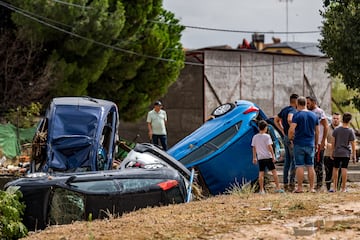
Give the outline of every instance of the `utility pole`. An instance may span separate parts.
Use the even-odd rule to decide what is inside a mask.
[[[289,1],[293,1],[292,0],[280,0],[278,1],[282,2],[284,1],[286,4],[286,41],[288,41],[288,5]]]

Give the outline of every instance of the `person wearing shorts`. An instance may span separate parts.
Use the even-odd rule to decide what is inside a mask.
[[[280,188],[279,184],[279,180],[277,174],[274,163],[276,161],[274,152],[272,146],[273,142],[269,134],[267,133],[268,125],[265,120],[261,120],[258,124],[259,129],[259,133],[253,136],[251,145],[253,150],[253,164],[259,164],[259,183],[260,189],[259,194],[265,194],[264,185],[264,175],[266,168],[272,172],[273,177],[276,187],[275,192],[280,193],[285,192]]]
[[[314,162],[315,146],[317,145],[316,140],[318,139],[319,131],[319,121],[315,113],[309,111],[306,107],[306,98],[302,96],[297,99],[297,111],[294,115],[292,121],[290,125],[289,134],[288,132],[290,141],[293,141],[294,149],[294,154],[296,171],[297,187],[294,192],[297,193],[303,193],[304,167],[306,167],[308,173],[310,192],[317,192],[314,188],[314,177],[315,179]]]
[[[347,112],[342,115],[342,126],[337,127],[332,134],[333,138],[332,139],[332,149],[331,158],[334,159],[333,178],[333,188],[331,192],[335,192],[337,190],[338,180],[338,171],[341,166],[341,192],[346,192],[347,172],[347,168],[351,157],[356,164],[355,134],[354,130],[349,127],[352,117],[351,113]]]

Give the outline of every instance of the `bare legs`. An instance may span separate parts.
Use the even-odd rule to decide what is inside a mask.
[[[346,191],[347,173],[347,168],[341,168],[341,178],[342,182],[341,183],[341,191],[344,192]],[[337,191],[338,187],[338,176],[339,168],[333,168],[333,172],[332,176],[333,180],[333,185],[334,191]]]
[[[303,190],[304,171],[304,167],[297,167],[296,169],[297,187],[297,192],[302,192]],[[315,174],[314,167],[312,166],[307,166],[308,177],[309,179],[310,191],[313,191],[314,189],[314,184]]]

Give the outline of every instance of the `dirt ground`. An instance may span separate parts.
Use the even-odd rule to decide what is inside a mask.
[[[322,239],[326,240],[353,239],[360,239],[360,185],[355,183],[348,183],[348,193],[328,193],[324,191],[316,193],[268,193],[264,195],[248,192],[237,192],[182,204],[152,208],[148,208],[129,213],[117,218],[110,215],[108,220],[96,220],[89,222],[77,222],[67,225],[49,227],[43,231],[30,233],[26,240],[47,240],[51,239],[64,240],[99,239],[103,240],[108,239],[167,239],[258,239]]]

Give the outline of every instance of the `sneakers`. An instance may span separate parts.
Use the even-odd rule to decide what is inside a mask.
[[[275,193],[284,193],[285,191],[281,189],[277,189],[279,190],[275,190]]]
[[[328,190],[329,193],[333,193],[337,192],[333,189]]]
[[[259,194],[264,195],[262,194],[266,194],[266,192],[264,191],[259,191]]]

